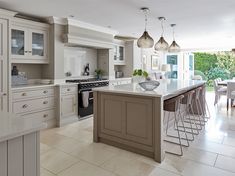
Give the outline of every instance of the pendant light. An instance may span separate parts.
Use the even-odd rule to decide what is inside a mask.
[[[142,36],[138,39],[137,44],[138,47],[141,48],[152,48],[154,44],[154,40],[153,39],[148,33],[146,29],[147,25],[147,13],[149,12],[149,8],[143,7],[145,8],[141,8],[141,10],[145,15],[145,30]]]
[[[160,39],[159,40],[155,45],[155,47],[154,47],[156,51],[167,51],[169,46],[169,45],[165,40],[163,36],[164,32],[163,22],[167,19],[164,17],[160,17],[158,18],[161,22],[162,33]]]
[[[174,27],[177,25],[175,24],[171,24],[171,26],[173,30],[173,41],[171,45],[170,46],[168,51],[172,53],[180,52],[180,47],[175,41],[175,34]]]

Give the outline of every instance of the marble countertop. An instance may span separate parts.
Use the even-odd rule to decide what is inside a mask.
[[[173,97],[173,96],[181,93],[204,84],[205,82],[206,81],[190,80],[180,80],[172,79],[169,79],[165,80],[159,80],[160,84],[159,88],[158,86],[154,91],[146,91],[139,86],[138,83],[125,84],[121,85],[115,85],[117,86],[110,85],[106,87],[102,87],[93,89],[95,91],[107,92],[120,93],[135,95],[149,96],[154,97],[162,97],[165,99]]]
[[[32,117],[31,119],[29,118],[25,119],[21,117],[11,113],[5,112],[0,111],[0,142],[15,138],[20,136],[28,134],[33,132],[42,130],[42,129],[46,128],[46,124],[44,123],[38,124],[40,123],[35,123],[35,121]]]

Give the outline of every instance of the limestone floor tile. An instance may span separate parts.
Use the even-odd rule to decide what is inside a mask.
[[[160,168],[156,168],[147,176],[181,176],[178,174],[176,174],[172,172],[165,170],[164,170]]]
[[[46,152],[41,155],[41,166],[46,169],[55,174],[56,174],[69,167],[74,164],[79,160],[67,154],[56,149],[53,149]]]
[[[53,149],[51,147],[45,144],[41,143],[40,144],[40,154],[41,154],[50,150],[51,149]]]
[[[103,147],[102,144],[91,144],[89,146],[80,152],[76,153],[71,153],[71,155],[73,155],[80,159],[96,165],[100,165],[107,161],[113,157],[117,155],[117,152],[108,150],[107,148]],[[100,146],[98,145],[102,145]]]
[[[54,174],[43,168],[40,168],[40,176],[56,176]]]
[[[223,143],[223,144],[228,145],[235,147],[235,138],[233,137],[225,137]]]
[[[146,176],[150,174],[155,168],[155,166],[151,165],[141,161],[122,156],[116,156],[102,164],[101,167],[120,176]]]
[[[101,168],[88,163],[83,161],[80,161],[71,167],[65,170],[58,174],[58,176],[115,176],[114,174]]]
[[[211,152],[216,153],[223,155],[229,156],[231,157],[235,157],[235,147],[230,146],[216,143],[212,142],[205,141],[201,142],[197,142],[192,144],[192,147]]]
[[[70,153],[76,149],[78,145],[79,146],[82,146],[83,144],[83,143],[76,140],[72,138],[66,137],[66,138],[60,141],[61,142],[54,146],[54,147],[66,153]]]
[[[201,164],[191,161],[189,161],[185,167],[181,175],[186,176],[235,176],[235,174],[234,173],[228,172],[224,170],[209,166]]]
[[[235,173],[235,167],[234,162],[235,164],[235,158],[228,157],[220,155],[219,155],[216,161],[215,166],[215,167],[226,170],[230,171]]]
[[[199,149],[189,147],[184,150],[184,155],[181,157],[183,158],[191,160],[205,164],[213,166],[215,163],[217,156],[217,154],[215,153],[210,152],[201,150]]]
[[[66,136],[58,135],[59,134],[54,134],[52,135],[41,137],[41,143],[45,144],[52,147],[56,146],[62,143],[64,143],[64,141],[68,139]]]
[[[72,128],[68,129],[67,127],[67,129],[59,131],[56,133],[64,136],[70,137],[76,140],[83,142],[92,142],[93,140],[93,133],[89,131],[85,130],[79,130],[75,128]]]

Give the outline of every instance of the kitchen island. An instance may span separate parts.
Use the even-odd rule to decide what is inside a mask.
[[[109,85],[111,86],[94,89],[94,142],[101,142],[141,154],[154,158],[155,161],[162,162],[164,158],[163,133],[163,117],[164,119],[163,106],[164,100],[169,99],[201,86],[205,88],[205,81],[181,80],[160,80],[160,86],[153,91],[144,91],[138,84],[134,83],[115,86]]]
[[[0,112],[0,176],[40,176],[40,135],[39,137],[40,130],[46,127],[44,123],[36,123],[32,117],[27,119],[7,112]]]

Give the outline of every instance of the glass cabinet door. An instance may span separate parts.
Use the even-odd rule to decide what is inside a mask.
[[[45,42],[45,37],[43,33],[32,32],[32,56],[42,56],[42,58],[45,54],[45,50],[44,52],[45,48],[44,44]]]
[[[14,55],[22,56],[25,55],[25,35],[26,35],[24,30],[14,29],[12,29],[11,32],[11,54]]]
[[[120,46],[119,47],[119,60],[122,61],[124,60],[124,47]]]

